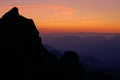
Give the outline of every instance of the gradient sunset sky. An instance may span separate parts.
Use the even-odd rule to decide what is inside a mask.
[[[2,17],[2,15],[10,9],[15,6],[19,8],[19,10],[20,14],[28,18],[32,18],[34,21],[37,27],[40,31],[42,33],[65,33],[70,32],[68,33],[89,32],[93,32],[112,33],[120,33],[120,0],[0,0],[0,17]]]

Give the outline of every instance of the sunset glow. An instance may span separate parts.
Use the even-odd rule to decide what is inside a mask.
[[[43,0],[27,0],[23,1],[19,0],[0,0],[0,17],[2,17],[2,15],[10,9],[15,6],[19,8],[19,13],[24,16],[28,18],[32,18],[34,21],[38,29],[42,33],[65,33],[69,32],[73,33],[78,32],[95,32],[114,33],[120,33],[120,0]]]

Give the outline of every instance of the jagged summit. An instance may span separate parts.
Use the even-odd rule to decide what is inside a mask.
[[[45,49],[41,41],[41,36],[40,38],[39,33],[32,19],[29,19],[22,16],[18,14],[18,9],[17,7],[13,7],[11,10],[4,14],[2,18],[0,20],[0,46],[1,66],[3,70],[3,72],[7,72],[6,77],[8,73],[10,77],[14,77],[13,76],[14,74],[16,79],[14,80],[23,80],[23,79],[27,80],[31,80],[31,76],[34,71],[31,71],[32,69],[35,70],[35,69],[40,72],[42,72],[41,64],[42,66],[43,64],[45,68],[44,70],[48,69],[49,70],[49,65],[50,65],[53,66],[51,65],[55,62],[50,60],[53,60],[57,58],[50,54],[49,53],[46,48]],[[40,67],[38,68],[34,67],[37,66],[36,65]],[[14,73],[12,75],[11,71],[12,72]],[[46,64],[50,63],[47,65]],[[49,62],[53,62],[51,63]],[[50,70],[52,70],[51,68]],[[14,78],[10,78],[12,79]],[[11,76],[10,75],[11,73]]]
[[[7,12],[11,13],[18,13],[18,8],[17,7],[13,7],[10,11]]]
[[[17,7],[14,7],[2,16],[2,19],[7,18],[12,19],[18,16],[19,16],[19,12]]]
[[[2,74],[0,75],[4,78],[2,79],[8,80],[5,78],[8,78],[14,80],[44,80],[53,79],[51,80],[57,79],[56,77],[61,78],[58,80],[85,80],[84,77],[85,71],[81,64],[79,62],[79,57],[76,52],[72,51],[68,51],[58,60],[56,56],[49,52],[44,46],[41,41],[41,36],[40,38],[39,33],[32,19],[28,19],[20,15],[19,15],[17,7],[13,7],[11,10],[6,13],[5,14],[0,20],[0,61],[1,71],[0,71]],[[91,80],[93,80],[92,78]]]
[[[40,38],[39,33],[32,19],[29,19],[24,17],[20,15],[19,14],[18,9],[17,7],[13,7],[13,8],[3,15],[1,19],[0,20],[0,44],[1,44],[0,48],[4,50],[5,51],[11,51],[11,53],[14,52],[17,54],[19,53],[20,54],[25,54],[23,55],[29,54],[26,52],[36,52],[36,55],[38,50],[41,54],[42,53],[46,51],[44,47],[41,42],[41,36]],[[33,55],[32,53],[31,55]]]

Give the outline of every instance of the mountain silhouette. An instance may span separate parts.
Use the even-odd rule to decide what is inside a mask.
[[[8,12],[4,15],[3,16],[0,20],[0,32],[1,40],[0,40],[2,45],[1,48],[5,49],[9,49],[9,50],[17,53],[18,56],[18,54],[18,53],[30,51],[28,52],[32,52],[29,50],[34,50],[35,52],[34,48],[35,49],[37,50],[38,46],[40,48],[42,48],[41,51],[42,52],[46,51],[42,44],[41,43],[41,38],[37,35],[39,35],[39,33],[36,28],[32,19],[23,18],[25,17],[19,15],[18,10],[16,7],[13,8]],[[29,54],[25,53],[27,54],[25,55],[31,55]],[[19,55],[23,55],[21,54],[19,54]],[[27,49],[24,49],[25,48]]]
[[[106,34],[108,33],[101,35],[103,36],[95,36],[98,34],[94,33],[93,35],[88,36],[85,34],[83,34],[87,36],[84,36],[84,37],[80,35],[81,36],[74,34],[72,35],[74,36],[70,36],[71,34],[67,36],[64,34],[63,34],[59,36],[58,34],[58,36],[54,34],[55,35],[50,35],[50,36],[48,37],[45,37],[45,39],[43,39],[44,44],[50,45],[60,51],[67,50],[69,50],[76,51],[78,54],[87,56],[91,56],[97,59],[103,63],[105,65],[111,68],[118,69],[120,69],[120,57],[119,59],[120,55],[120,36],[119,36],[120,34],[117,34],[110,38],[104,37],[104,35],[109,35],[109,36],[112,34]],[[49,37],[51,36],[52,37],[50,39]],[[49,36],[48,35],[50,34],[46,35]]]
[[[48,52],[48,51],[43,45],[41,42],[41,37],[39,37],[39,33],[32,19],[28,19],[24,17],[19,14],[18,9],[19,8],[15,7],[3,15],[2,18],[0,20],[0,54],[2,58],[1,59],[3,70],[5,72],[12,77],[16,75],[16,76],[15,80],[20,80],[24,79],[29,80],[36,77],[38,79],[37,72],[44,74],[45,72],[46,74],[50,72],[54,72],[54,69],[53,71],[55,65],[54,65],[57,60],[56,56]],[[12,71],[13,73],[13,74],[11,73]]]
[[[26,18],[19,14],[19,11],[17,7],[13,7],[12,9],[3,15],[0,19],[0,47],[1,71],[2,74],[1,75],[3,79],[22,80],[45,80],[49,79],[65,80],[69,79],[70,80],[86,80],[86,71],[79,60],[79,56],[76,52],[72,51],[67,51],[58,59],[55,54],[52,53],[46,49],[42,43],[42,40],[36,27],[32,19],[30,19]],[[101,76],[102,72],[99,76]]]
[[[61,74],[63,77],[63,79],[61,80],[65,79],[63,80],[75,80],[73,79],[77,80],[81,80],[82,79],[83,80],[85,73],[86,72],[84,68],[80,62],[79,61],[79,56],[76,52],[72,51],[67,51],[61,56],[60,61],[60,70]]]

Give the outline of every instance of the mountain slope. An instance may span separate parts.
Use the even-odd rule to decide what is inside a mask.
[[[33,78],[40,78],[40,77],[36,75],[38,71],[40,73],[38,74],[43,74],[44,76],[43,72],[47,72],[46,75],[50,73],[49,72],[53,71],[54,73],[54,64],[56,63],[57,59],[55,55],[49,53],[47,49],[45,48],[41,42],[41,37],[39,37],[39,33],[32,19],[28,19],[20,15],[17,7],[15,7],[3,15],[2,18],[0,20],[0,46],[1,66],[3,70],[3,73],[5,73],[5,75],[10,77],[11,79],[20,80],[26,79],[27,80],[29,79],[30,80]],[[14,75],[16,76],[13,76]]]

